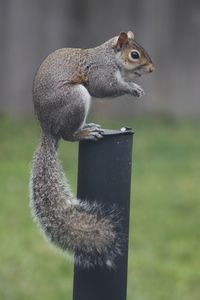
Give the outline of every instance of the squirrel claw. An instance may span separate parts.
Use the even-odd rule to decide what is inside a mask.
[[[102,129],[100,125],[92,123],[88,123],[90,124],[85,124],[82,128],[78,133],[76,136],[76,139],[79,140],[92,140],[97,141],[102,138],[103,138],[103,134],[104,130]]]
[[[85,128],[88,129],[93,128],[91,129],[95,128],[100,129],[101,127],[101,125],[94,123],[87,123],[89,124],[85,124],[83,127],[85,130]]]
[[[98,141],[98,140],[103,138],[103,135],[99,132],[91,132],[86,139],[89,140],[91,140]]]
[[[145,95],[145,93],[141,88],[140,90],[138,89],[134,91],[133,94],[135,97],[141,97]]]
[[[137,97],[141,97],[145,95],[145,94],[144,90],[137,84],[135,82],[133,85],[133,91],[132,92],[133,96]]]
[[[104,130],[100,127],[102,126],[95,124],[92,123],[88,125],[91,125],[85,129],[89,130],[88,131],[88,135],[86,137],[87,140],[94,140],[96,141],[102,138],[103,138],[102,132],[103,134]]]

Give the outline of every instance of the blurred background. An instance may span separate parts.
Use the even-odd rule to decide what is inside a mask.
[[[149,53],[156,67],[156,71],[151,75],[142,77],[139,81],[147,95],[139,100],[127,96],[112,100],[98,100],[93,103],[89,119],[110,128],[119,128],[125,125],[133,127],[136,133],[134,143],[131,225],[129,260],[128,299],[147,300],[180,300],[199,299],[200,291],[200,189],[199,185],[200,169],[200,138],[199,59],[195,58],[200,49],[200,2],[196,0],[187,1],[175,0],[139,0],[103,0],[99,1],[85,0],[0,0],[0,164],[0,299],[8,300],[39,299],[71,299],[72,287],[73,265],[66,262],[66,256],[61,256],[50,248],[31,219],[28,201],[28,189],[31,157],[36,146],[40,131],[34,116],[32,101],[32,82],[38,66],[49,53],[58,48],[67,47],[94,47],[123,31],[133,30],[137,39]],[[78,148],[76,144],[62,142],[60,149],[60,156],[69,178],[74,193],[76,193],[77,155]]]

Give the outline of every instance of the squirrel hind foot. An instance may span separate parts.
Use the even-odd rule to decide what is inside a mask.
[[[75,133],[74,137],[75,139],[80,141],[81,140],[91,140],[98,141],[98,140],[103,138],[103,134],[104,130],[97,124],[91,123],[89,124],[85,124],[79,131]]]

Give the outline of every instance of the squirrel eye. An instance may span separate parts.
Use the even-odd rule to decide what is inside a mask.
[[[140,57],[140,53],[136,50],[132,50],[130,53],[131,60],[133,60],[134,61],[139,59]]]

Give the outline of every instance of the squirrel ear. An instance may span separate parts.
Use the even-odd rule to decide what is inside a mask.
[[[135,37],[133,32],[132,31],[128,31],[127,33],[128,37],[129,38],[134,40]]]
[[[127,33],[123,32],[122,31],[119,35],[118,40],[117,38],[117,42],[115,46],[115,48],[118,50],[116,51],[120,51],[121,50],[123,46],[128,44],[128,37]]]

